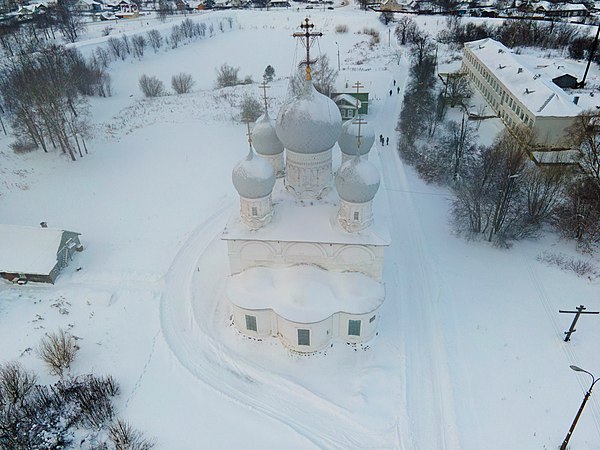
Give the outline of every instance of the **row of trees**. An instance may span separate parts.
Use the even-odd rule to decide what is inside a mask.
[[[119,394],[119,386],[112,376],[98,376],[91,374],[72,377],[70,373],[70,368],[78,350],[74,336],[61,330],[46,336],[39,345],[38,354],[46,364],[51,374],[60,376],[56,383],[48,385],[39,384],[35,373],[27,370],[19,363],[9,362],[0,365],[0,448],[13,449],[46,449],[67,448],[73,441],[74,429],[85,430],[88,434],[81,443],[88,441],[87,448],[142,450],[150,450],[154,444],[124,421],[117,419],[112,399]],[[108,437],[102,437],[97,431],[108,427]]]
[[[464,22],[457,15],[447,18],[447,27],[438,33],[437,40],[442,43],[455,44],[461,48],[464,43],[489,37],[499,41],[510,48],[522,46],[537,47],[545,49],[568,49],[571,55],[573,49],[581,48],[589,49],[592,39],[581,28],[565,22],[550,22],[535,20],[513,19],[504,20],[498,25],[486,22],[478,24],[470,22]],[[585,50],[581,49],[581,58]]]
[[[73,160],[87,152],[86,139],[89,135],[89,125],[86,118],[87,102],[84,95],[110,95],[110,77],[97,62],[86,60],[76,49],[67,49],[63,46],[48,45],[33,54],[22,53],[17,57],[5,59],[0,67],[0,94],[3,104],[9,115],[13,129],[21,142],[29,143],[48,152],[50,148],[58,148]]]

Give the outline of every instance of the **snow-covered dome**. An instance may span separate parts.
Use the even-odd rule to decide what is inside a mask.
[[[371,201],[378,190],[380,183],[380,176],[378,171],[372,163],[365,159],[355,157],[345,163],[341,166],[335,179],[336,188],[341,199],[348,202],[357,203],[365,203]]]
[[[232,172],[232,180],[235,188],[241,197],[252,199],[256,199],[265,197],[271,193],[275,183],[275,174],[271,164],[262,158],[254,155],[251,148],[246,158],[238,163],[234,168]]]
[[[252,142],[257,153],[263,155],[278,155],[284,151],[283,145],[277,136],[275,128],[267,112],[258,118],[252,132]]]
[[[331,99],[317,91],[310,80],[306,80],[301,88],[300,94],[283,105],[279,112],[276,125],[276,132],[279,139],[287,149],[297,153],[314,154],[323,152],[331,148],[337,140],[341,131],[341,115],[337,106]]]
[[[357,139],[359,130],[359,125],[353,120],[348,120],[343,126],[338,142],[340,148],[343,153],[349,156],[355,156],[360,151],[360,156],[367,154],[372,147],[375,141],[375,135],[373,127],[368,123],[362,123],[360,127],[361,143],[359,148]]]

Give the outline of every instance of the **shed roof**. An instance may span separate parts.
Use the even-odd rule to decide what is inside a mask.
[[[581,108],[573,103],[571,98],[549,80],[529,67],[525,59],[516,54],[501,43],[490,38],[486,38],[465,44],[481,62],[487,66],[502,83],[526,107],[538,117],[573,117],[581,112]]]
[[[0,224],[0,272],[32,274],[44,275],[49,274],[57,263],[57,253],[63,236],[64,230]]]

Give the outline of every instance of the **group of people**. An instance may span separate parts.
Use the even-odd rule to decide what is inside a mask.
[[[389,145],[389,137],[384,138],[383,135],[380,134],[379,139],[382,146],[385,144],[385,145]]]
[[[400,87],[398,86],[396,87],[397,91],[397,94],[401,93],[400,92]],[[389,95],[391,96],[393,95],[393,91],[392,88],[389,92]],[[393,80],[393,83],[395,87],[396,85],[396,80]]]

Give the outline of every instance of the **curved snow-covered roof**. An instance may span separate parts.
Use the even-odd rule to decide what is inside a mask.
[[[272,309],[278,315],[293,322],[302,323],[314,323],[325,319],[338,312],[345,312],[351,314],[362,314],[369,313],[377,308],[383,303],[385,292],[383,285],[363,274],[356,272],[347,272],[343,273],[324,270],[311,265],[299,265],[294,267],[276,269],[264,267],[251,268],[230,277],[227,286],[227,296],[232,303],[241,308],[252,310]]]
[[[361,124],[360,128],[361,142],[360,147],[358,147],[358,139],[359,125],[353,120],[348,120],[343,126],[338,142],[340,148],[343,153],[349,156],[354,156],[358,154],[365,155],[369,152],[375,141],[375,133],[371,124],[366,122]]]
[[[330,98],[317,92],[310,80],[306,80],[299,95],[295,97],[283,105],[279,112],[276,125],[276,132],[279,139],[287,149],[297,153],[311,154],[320,153],[329,149],[336,143],[341,131],[341,115],[337,106]]]
[[[251,199],[255,199],[265,197],[271,193],[275,183],[275,174],[272,166],[267,161],[260,157],[254,155],[252,149],[250,151],[245,159],[239,162],[234,168],[232,172],[232,180],[234,185],[240,196]]]
[[[378,190],[380,183],[380,176],[378,171],[374,165],[365,159],[359,157],[355,157],[345,163],[341,166],[335,179],[336,188],[339,196],[343,200],[354,203],[365,203],[373,200]]]
[[[252,132],[252,141],[255,149],[258,154],[267,155],[278,155],[284,151],[283,145],[277,136],[275,128],[267,112],[258,118]]]

